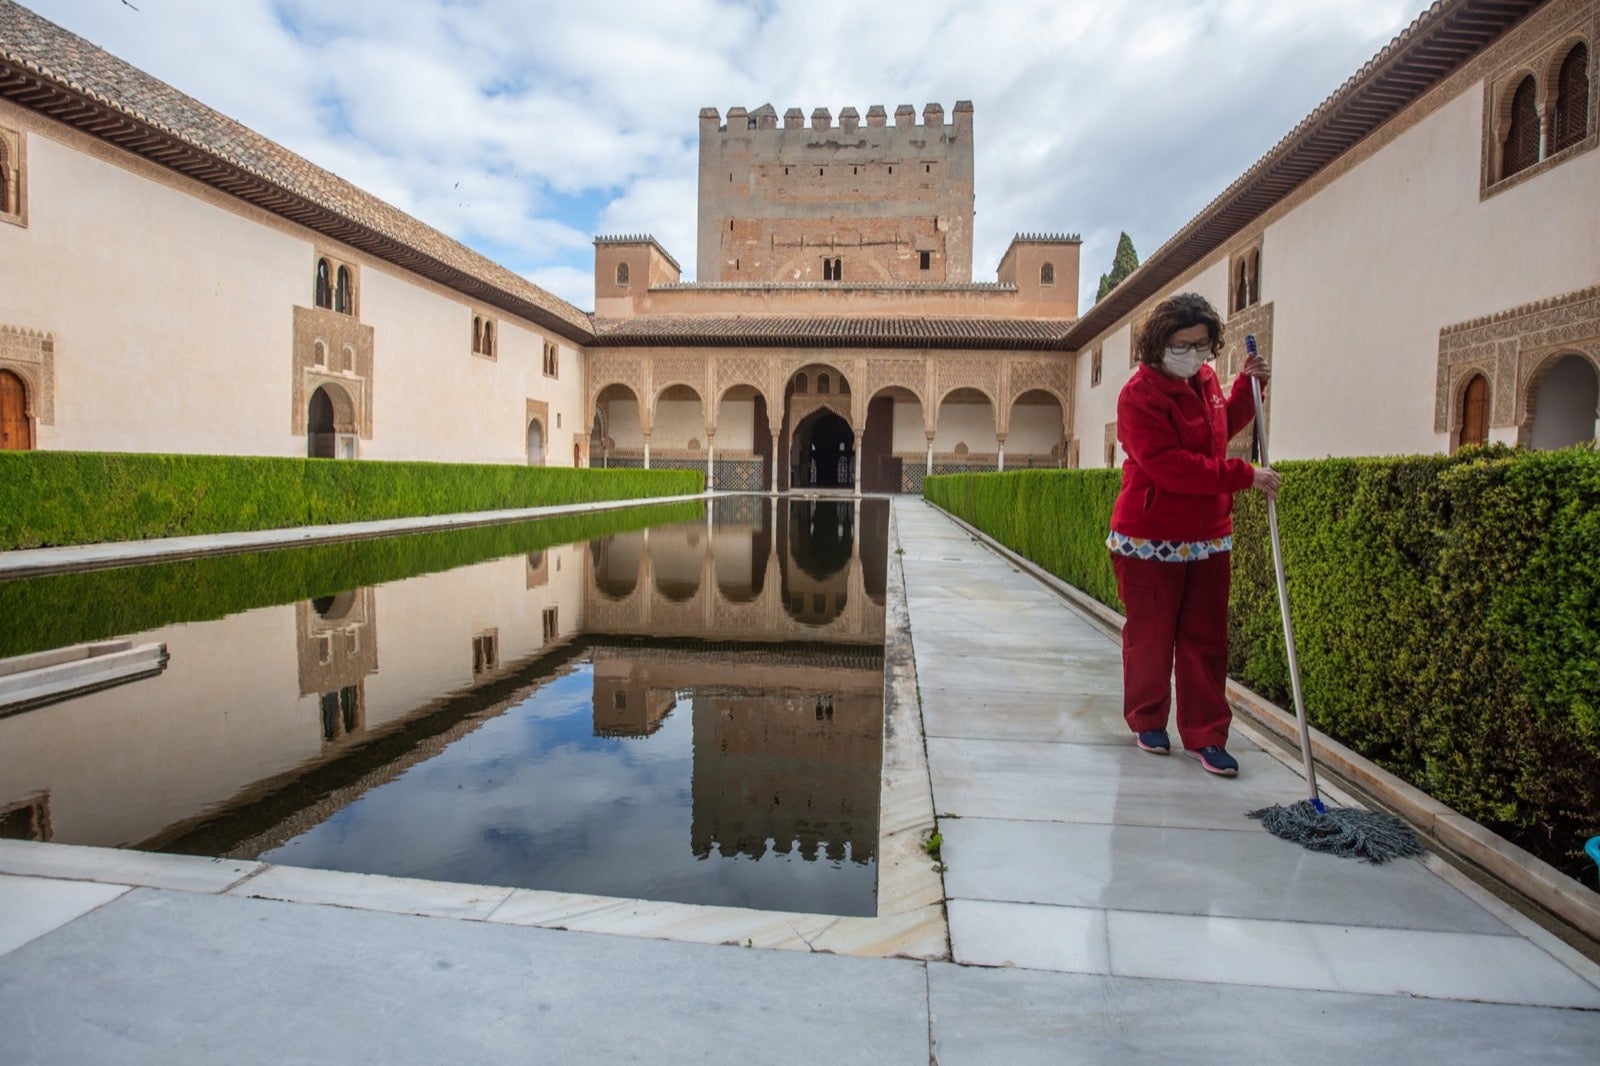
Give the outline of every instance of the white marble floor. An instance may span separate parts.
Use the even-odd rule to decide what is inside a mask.
[[[1138,751],[1120,716],[1120,648],[1104,632],[926,504],[907,500],[897,512],[935,810],[940,818],[952,949],[955,963],[1158,980],[1600,1010],[1600,969],[1435,860],[1401,860],[1381,867],[1317,854],[1268,835],[1246,811],[1304,797],[1300,772],[1237,731],[1230,747],[1242,764],[1238,779],[1217,779],[1180,754],[1162,757]]]

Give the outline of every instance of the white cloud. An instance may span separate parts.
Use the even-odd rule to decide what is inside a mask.
[[[596,232],[652,232],[694,276],[698,109],[702,107],[855,108],[974,101],[976,169],[975,280],[988,280],[1011,236],[1020,231],[1076,231],[1084,234],[1082,277],[1089,298],[1124,229],[1144,256],[1158,247],[1427,6],[1425,0],[1158,0],[1114,4],[1067,0],[927,0],[912,6],[885,0],[673,0],[594,0],[578,5],[549,0],[346,0],[332,6],[320,0],[141,0],[138,12],[109,0],[29,0],[36,11],[516,270],[582,307],[592,304],[591,236]]]

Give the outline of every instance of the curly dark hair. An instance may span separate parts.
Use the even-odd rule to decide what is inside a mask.
[[[1154,308],[1144,321],[1138,336],[1136,351],[1140,362],[1160,366],[1169,340],[1176,332],[1198,325],[1206,325],[1210,339],[1210,350],[1214,354],[1221,350],[1224,340],[1223,324],[1217,311],[1203,296],[1195,293],[1181,293],[1168,298]]]

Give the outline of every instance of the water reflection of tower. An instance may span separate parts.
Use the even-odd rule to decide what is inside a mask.
[[[848,602],[851,564],[857,539],[856,521],[857,511],[853,502],[829,500],[791,500],[786,522],[780,524],[778,553],[782,570],[782,589],[785,607],[791,617],[809,624],[824,624],[842,614]]]
[[[682,668],[676,665],[670,668],[675,677],[658,678],[649,664],[638,661],[637,655],[628,650],[595,647],[592,652],[593,672],[593,726],[596,736],[615,737],[644,737],[655,733],[675,705],[676,691],[672,684],[681,680]]]
[[[374,589],[367,587],[296,603],[296,618],[299,689],[301,696],[315,695],[319,698],[320,730],[326,743],[362,730],[365,723],[363,678],[378,671]]]
[[[728,680],[739,684],[715,683],[722,671],[702,663],[693,703],[692,847],[696,856],[743,854],[760,859],[769,845],[783,855],[797,849],[803,858],[863,861],[874,859],[877,844],[882,742],[882,658],[877,649],[843,648],[785,655],[786,661],[730,666]]]

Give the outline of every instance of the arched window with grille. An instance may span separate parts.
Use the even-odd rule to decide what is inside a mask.
[[[483,324],[482,347],[482,354],[493,359],[496,355],[495,340],[495,329],[493,320],[485,320]]]
[[[1045,262],[1040,269],[1040,285],[1053,285],[1055,282],[1055,272],[1053,262]]]
[[[1475,445],[1484,445],[1488,443],[1489,389],[1487,380],[1482,374],[1474,374],[1463,391],[1460,445],[1464,447]]]
[[[1588,76],[1589,49],[1581,42],[1574,45],[1560,67],[1552,125],[1550,153],[1558,152],[1584,139],[1588,133],[1587,123],[1590,91]]]
[[[353,314],[353,291],[351,274],[348,267],[342,265],[337,269],[333,309],[339,313],[348,314]]]
[[[615,276],[617,285],[622,286],[630,285],[630,271],[629,264],[625,262],[619,262],[616,267]]]
[[[319,258],[316,265],[314,295],[314,303],[316,307],[331,309],[333,305],[333,297],[330,265],[327,259]]]
[[[1501,178],[1509,177],[1537,163],[1539,159],[1539,120],[1536,101],[1537,92],[1534,78],[1530,75],[1523,78],[1513,95],[1509,127],[1505,141]]]
[[[817,379],[817,393],[821,395],[831,394],[831,383],[829,375],[825,373],[819,373]]]
[[[12,201],[12,178],[13,166],[10,156],[9,146],[4,137],[0,135],[0,214],[11,214],[16,213]]]
[[[472,352],[475,354],[483,354],[483,320],[477,316],[473,316],[473,331]]]
[[[1260,265],[1261,259],[1260,248],[1251,250],[1247,258],[1247,305],[1257,304],[1260,300]]]
[[[794,382],[794,392],[797,394],[807,394],[809,387],[809,382],[806,374],[802,373],[796,375]]]
[[[1247,279],[1247,263],[1241,258],[1236,265],[1234,273],[1234,290],[1231,310],[1240,312],[1246,305]]]

